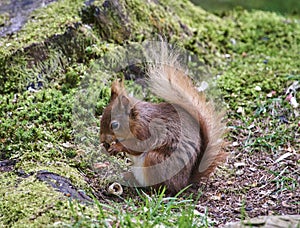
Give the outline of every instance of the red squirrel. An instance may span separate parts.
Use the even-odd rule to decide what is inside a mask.
[[[152,92],[166,101],[161,103],[152,103],[139,100],[133,97],[128,96],[125,90],[123,81],[116,80],[112,83],[110,102],[103,112],[100,129],[100,140],[110,155],[114,155],[120,152],[125,152],[132,162],[131,172],[124,177],[130,184],[139,187],[151,186],[157,188],[164,185],[170,193],[175,193],[192,183],[199,183],[203,177],[208,177],[221,162],[225,161],[226,155],[223,149],[223,137],[225,125],[222,121],[223,115],[215,110],[213,103],[207,101],[204,92],[199,92],[194,86],[191,79],[187,76],[185,69],[180,65],[177,54],[167,51],[167,47],[162,46],[163,50],[157,57],[154,63],[149,64],[147,72],[148,76],[148,84]]]

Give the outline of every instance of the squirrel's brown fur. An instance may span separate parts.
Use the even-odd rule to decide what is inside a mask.
[[[149,77],[148,83],[152,91],[158,96],[164,99],[166,103],[155,104],[138,100],[127,95],[123,83],[118,81],[113,82],[111,89],[111,99],[102,116],[101,123],[101,141],[112,155],[121,151],[126,152],[133,162],[132,173],[135,180],[127,180],[137,186],[166,186],[170,192],[177,192],[191,183],[199,182],[202,177],[206,177],[226,158],[226,154],[222,149],[222,138],[225,127],[221,120],[222,115],[216,112],[212,103],[206,101],[205,93],[197,91],[179,63],[176,54],[167,52],[167,47],[162,45],[161,55],[155,57],[156,61],[149,66],[148,73]]]

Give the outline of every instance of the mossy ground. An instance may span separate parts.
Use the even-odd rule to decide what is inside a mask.
[[[73,201],[36,179],[36,170],[48,170],[69,178],[74,185],[90,194],[97,190],[102,194],[108,181],[92,169],[89,156],[94,157],[93,153],[86,154],[76,145],[77,139],[73,128],[74,106],[80,83],[87,75],[94,74],[101,79],[95,113],[98,118],[108,101],[110,79],[101,69],[101,59],[127,43],[151,39],[159,34],[196,54],[210,69],[212,75],[218,75],[218,82],[227,109],[228,125],[231,130],[226,138],[235,147],[229,147],[233,156],[243,153],[255,162],[257,156],[277,158],[288,152],[292,153],[291,163],[299,168],[299,118],[296,111],[286,99],[285,91],[295,81],[300,81],[300,20],[283,17],[271,12],[236,10],[216,15],[208,13],[186,1],[160,1],[160,4],[138,0],[122,1],[117,5],[96,1],[90,6],[84,6],[84,1],[69,1],[65,0],[53,3],[32,13],[32,17],[20,32],[0,39],[0,159],[18,159],[14,172],[2,172],[0,176],[1,185],[0,194],[0,226],[28,227],[76,225],[101,225],[142,226],[146,220],[148,226],[163,224],[167,226],[201,225],[206,226],[225,222],[206,214],[199,215],[195,211],[197,203],[195,199],[185,200],[179,197],[175,199],[161,198],[163,194],[157,194],[152,201],[145,196],[133,193],[126,195],[124,199],[106,197],[99,205],[83,205]],[[297,194],[299,187],[295,174],[284,173],[273,180]],[[225,165],[223,171],[226,179],[236,172]],[[99,131],[99,122],[95,122],[95,131]],[[85,180],[93,178],[93,185]],[[111,56],[111,59],[119,60],[117,56]],[[233,213],[230,220],[237,219]],[[217,176],[215,181],[223,182]],[[281,170],[269,170],[275,173]],[[205,211],[211,207],[207,204]],[[208,221],[207,216],[215,222]],[[292,211],[299,214],[299,210]]]

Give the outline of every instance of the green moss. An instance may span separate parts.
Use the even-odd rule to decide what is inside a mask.
[[[61,194],[52,190],[45,184],[35,180],[34,176],[27,178],[22,178],[10,173],[0,175],[1,183],[5,184],[6,188],[1,188],[0,194],[2,202],[0,206],[1,214],[0,224],[3,226],[17,227],[36,224],[45,225],[55,222],[56,220],[60,220],[66,216],[64,208],[67,208],[67,201],[63,199]],[[58,209],[63,213],[60,214],[52,213]],[[40,217],[37,222],[35,219],[39,217]]]
[[[4,26],[8,26],[9,24],[9,13],[1,13],[0,16],[0,28]]]
[[[235,106],[239,106],[244,105],[251,110],[248,104],[259,94],[266,96],[269,92],[274,91],[281,93],[285,90],[289,82],[288,75],[300,75],[300,63],[295,61],[297,54],[300,50],[298,44],[300,41],[300,35],[299,31],[300,25],[298,21],[290,21],[273,13],[269,13],[257,11],[250,13],[245,11],[232,12],[224,18],[235,21],[234,29],[228,34],[228,39],[234,39],[235,44],[230,47],[227,51],[230,55],[230,59],[223,58],[227,65],[222,69],[224,72],[221,81],[223,87],[227,92],[228,99],[229,103]],[[235,99],[229,99],[231,94],[235,94]],[[261,88],[261,92],[256,91],[255,87]]]
[[[1,147],[1,157],[10,157],[12,153],[16,156],[22,155],[23,151],[39,150],[43,149],[39,146],[39,142],[43,141],[48,144],[68,141],[72,139],[70,127],[71,127],[72,93],[64,96],[61,91],[57,91],[52,89],[53,90],[43,90],[36,93],[32,93],[28,92],[20,94],[4,95],[0,105],[1,110],[0,117],[1,125],[0,136],[3,140]]]
[[[62,226],[65,223],[70,223],[70,221],[75,221],[74,212],[70,208],[70,203],[66,196],[61,193],[55,191],[45,183],[38,181],[34,175],[26,178],[18,176],[12,173],[0,174],[1,183],[7,187],[0,189],[0,194],[1,200],[0,209],[1,213],[0,218],[0,227],[46,227],[56,225]],[[74,210],[81,210],[86,213],[97,213],[97,208],[92,207],[80,206],[75,202],[72,203]]]
[[[66,25],[73,23],[79,20],[79,9],[83,6],[84,2],[83,0],[78,0],[74,1],[60,1],[54,2],[50,4],[43,8],[38,9],[31,13],[29,20],[19,32],[15,34],[11,37],[4,37],[0,38],[0,44],[6,47],[5,50],[7,52],[16,50],[16,49],[28,46],[33,43],[42,42],[49,37],[55,34],[60,34],[64,32],[66,28]]]

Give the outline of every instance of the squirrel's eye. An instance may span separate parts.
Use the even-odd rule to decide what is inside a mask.
[[[112,121],[111,124],[111,129],[114,130],[118,129],[119,127],[119,122],[115,121]]]

